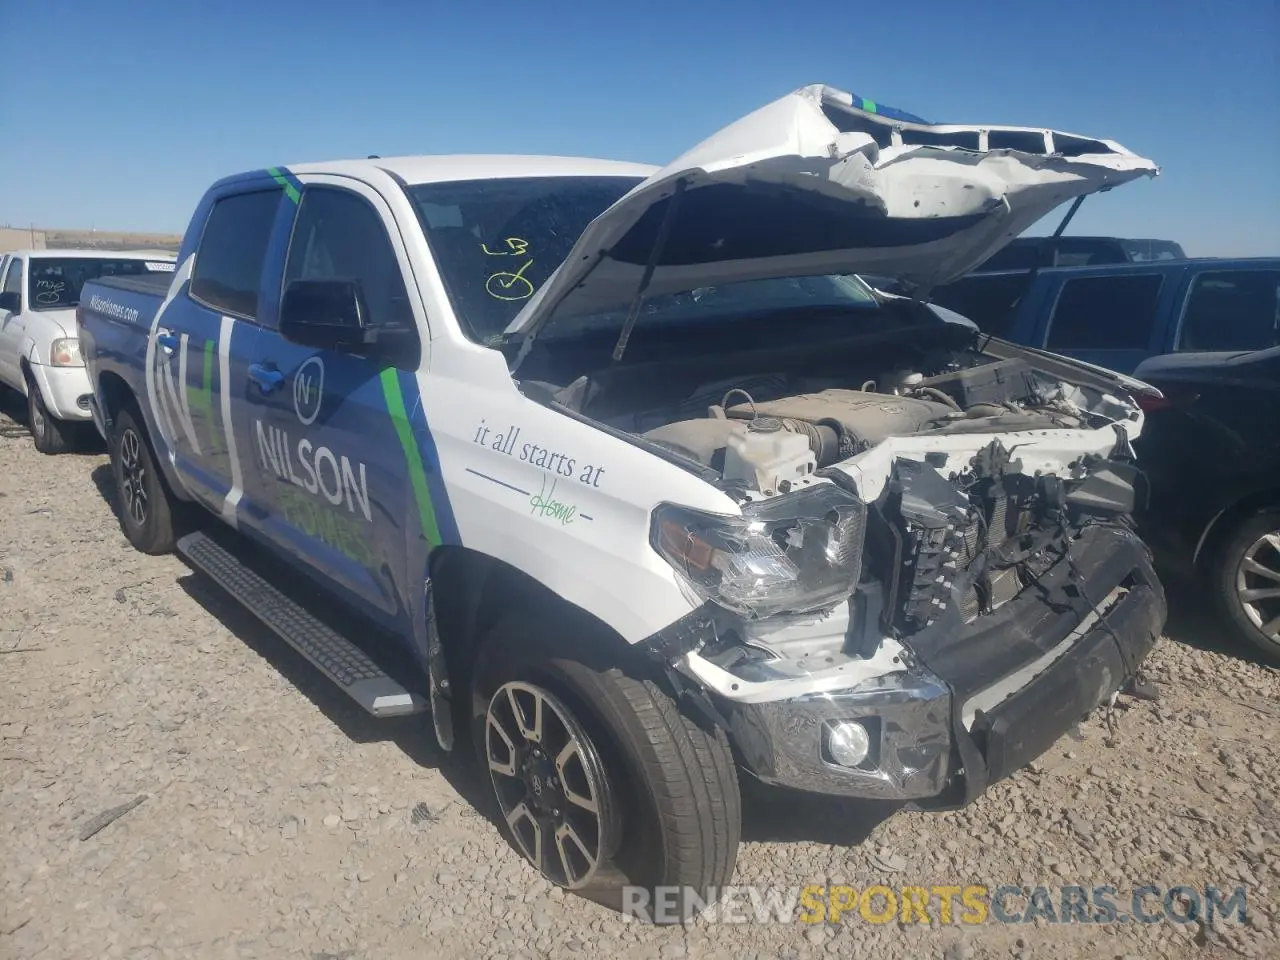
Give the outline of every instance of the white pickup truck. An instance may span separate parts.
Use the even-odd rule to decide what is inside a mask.
[[[7,386],[27,396],[29,426],[37,449],[45,453],[60,453],[74,445],[77,429],[91,423],[89,403],[91,391],[75,330],[75,311],[84,282],[102,276],[133,276],[151,273],[173,274],[174,257],[164,254],[68,249],[32,249],[11,252],[0,258],[0,386]]]
[[[177,551],[231,592],[376,717],[429,710],[443,748],[468,733],[511,841],[550,881],[599,896],[675,887],[692,909],[732,875],[740,831],[739,776],[831,795],[959,805],[1028,761],[1136,673],[1164,625],[1165,597],[1131,525],[1142,384],[1075,361],[992,339],[915,298],[876,294],[856,273],[891,275],[921,291],[963,273],[1062,202],[1156,172],[1154,165],[1111,142],[1040,129],[928,125],[831,88],[803,88],[734,123],[663,169],[597,160],[532,157],[378,157],[250,171],[213,184],[193,215],[171,284],[114,277],[87,284],[80,318],[99,428],[109,440],[124,533],[142,551]],[[223,521],[183,532],[193,504]]]

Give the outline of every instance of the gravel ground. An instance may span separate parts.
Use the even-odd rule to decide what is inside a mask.
[[[1111,734],[1101,714],[962,812],[925,814],[750,790],[735,885],[938,884],[1113,885],[1122,900],[1142,884],[1248,886],[1247,924],[947,924],[871,924],[851,913],[842,924],[696,924],[674,929],[639,925],[541,882],[470,802],[477,788],[457,764],[439,757],[421,720],[372,721],[295,654],[174,558],[148,558],[129,549],[111,514],[111,480],[101,451],[49,458],[34,452],[11,394],[0,412],[0,884],[0,957],[296,957],[318,960],[370,958],[567,956],[628,958],[841,956],[1090,958],[1280,956],[1280,817],[1275,806],[1280,775],[1280,674],[1233,648],[1214,648],[1215,629],[1203,614],[1178,610],[1151,659],[1150,677],[1163,686],[1160,704],[1122,699]],[[105,827],[98,815],[138,803]]]

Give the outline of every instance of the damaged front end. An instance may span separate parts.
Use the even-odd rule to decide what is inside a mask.
[[[583,231],[567,258],[508,323],[502,346],[527,395],[693,473],[724,495],[717,513],[661,501],[653,508],[649,543],[668,563],[693,612],[646,641],[688,699],[726,726],[746,767],[764,780],[824,793],[944,802],[953,786],[963,799],[1028,760],[1131,675],[1162,629],[1165,605],[1145,549],[1129,527],[1138,478],[1129,443],[1141,430],[1142,413],[1131,395],[1145,386],[1080,363],[984,337],[973,325],[919,300],[931,287],[962,275],[1060,204],[1157,173],[1156,165],[1111,141],[1044,129],[925,123],[884,113],[859,97],[820,85],[799,89],[721,130],[630,190]],[[893,275],[913,297],[887,297],[861,282],[858,273]]]
[[[723,722],[747,768],[764,781],[822,793],[948,804],[968,802],[990,783],[1030,761],[1134,674],[1164,627],[1164,597],[1145,548],[1128,522],[1140,480],[1122,428],[1109,455],[1084,455],[1061,475],[1033,469],[995,438],[958,464],[954,455],[894,456],[874,498],[853,477],[858,471],[843,463],[794,493],[745,505],[742,521],[713,530],[705,517],[666,507],[655,513],[653,544],[704,602],[694,614],[648,641],[687,692]]]

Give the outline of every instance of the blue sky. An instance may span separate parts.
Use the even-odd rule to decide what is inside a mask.
[[[1073,2],[949,2],[827,3],[694,0],[649,3],[396,0],[222,0],[200,3],[178,0],[44,0],[19,5],[6,20],[0,107],[0,224],[181,231],[205,186],[226,173],[289,162],[375,154],[474,152],[578,154],[664,163],[727,122],[805,83],[822,82],[937,120],[1037,125],[1111,138],[1163,165],[1163,175],[1086,201],[1069,231],[1169,237],[1200,255],[1280,254],[1280,4],[1275,0],[1077,0]]]

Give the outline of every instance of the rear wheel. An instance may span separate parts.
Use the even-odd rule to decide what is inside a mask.
[[[473,736],[482,769],[491,787],[500,821],[514,847],[549,881],[618,909],[639,912],[653,900],[655,887],[680,887],[680,908],[655,920],[682,920],[732,876],[740,834],[741,804],[736,772],[725,732],[703,726],[684,714],[659,682],[640,664],[621,666],[609,660],[609,651],[619,654],[612,639],[570,628],[557,638],[531,625],[536,618],[521,615],[498,625],[483,642],[473,679]]]
[[[1280,509],[1271,508],[1256,513],[1239,525],[1224,543],[1221,563],[1217,572],[1217,599],[1237,635],[1255,645],[1270,660],[1280,663]]]
[[[75,444],[77,425],[59,420],[50,413],[43,399],[39,386],[34,377],[28,374],[27,379],[28,422],[35,446],[38,451],[45,454],[54,455],[69,451]]]
[[[179,505],[172,496],[156,466],[154,457],[145,432],[132,410],[124,409],[116,418],[109,448],[112,470],[116,485],[119,520],[125,536],[136,549],[149,554],[164,554],[172,551],[176,538],[174,515]]]

